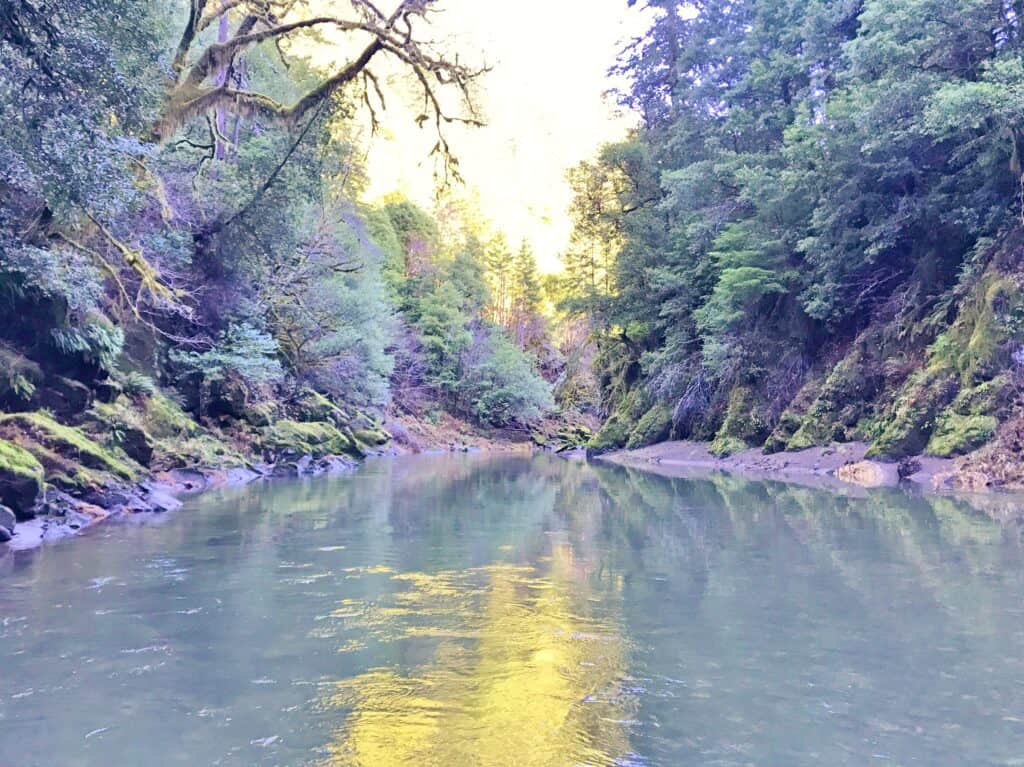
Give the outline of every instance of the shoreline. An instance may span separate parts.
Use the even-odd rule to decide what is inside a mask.
[[[616,451],[594,456],[595,460],[630,466],[660,467],[666,469],[709,469],[787,479],[805,479],[816,478],[842,486],[882,487],[898,485],[902,482],[938,489],[955,470],[955,460],[920,456],[897,462],[870,460],[864,458],[869,446],[865,443],[855,442],[808,448],[800,451],[766,454],[756,447],[724,457],[713,456],[706,443],[687,441],[669,441],[638,449]]]
[[[648,472],[671,478],[694,478],[716,472],[733,474],[752,479],[784,482],[846,494],[865,495],[871,490],[889,488],[962,500],[1001,524],[1024,521],[1024,493],[1015,488],[960,486],[953,483],[958,479],[956,460],[917,455],[894,463],[864,459],[868,444],[856,442],[809,448],[800,451],[765,454],[755,447],[720,459],[709,452],[708,444],[688,441],[671,441],[631,450],[622,450],[591,456],[590,460]]]
[[[481,446],[459,441],[412,449],[402,445],[394,445],[382,450],[369,452],[359,461],[346,456],[328,456],[319,458],[309,455],[272,464],[249,464],[225,468],[203,467],[154,471],[137,482],[113,485],[84,495],[72,495],[61,490],[49,489],[37,503],[38,511],[34,518],[16,523],[13,536],[8,542],[0,542],[0,556],[34,550],[49,544],[75,537],[109,520],[133,514],[162,514],[180,511],[186,499],[213,491],[271,480],[338,476],[357,470],[368,458],[397,457],[405,455],[471,452],[516,452],[529,444],[489,440]]]

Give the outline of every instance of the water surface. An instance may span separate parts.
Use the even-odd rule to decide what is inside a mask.
[[[1024,765],[1024,567],[1016,537],[952,499],[919,499],[894,491],[842,494],[720,475],[671,480],[616,467],[594,467],[544,456],[432,456],[370,462],[349,477],[264,484],[202,497],[179,513],[108,524],[79,539],[0,561],[0,766],[9,767],[224,765],[482,767],[552,765],[728,765]]]

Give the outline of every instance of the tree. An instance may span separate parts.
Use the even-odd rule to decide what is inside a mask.
[[[295,125],[332,101],[343,90],[356,83],[374,122],[385,101],[380,81],[371,67],[379,58],[389,58],[403,66],[420,87],[423,110],[417,119],[420,124],[432,121],[438,134],[434,152],[441,154],[448,170],[458,170],[442,128],[453,122],[481,125],[471,99],[471,84],[483,72],[446,57],[421,37],[420,31],[434,8],[434,0],[402,0],[389,14],[369,0],[349,0],[347,13],[316,14],[311,3],[282,0],[229,0],[217,3],[206,0],[190,0],[188,15],[173,57],[171,88],[153,132],[164,142],[192,119],[222,109],[249,117],[258,117]],[[289,105],[281,104],[267,92],[246,88],[240,75],[242,58],[254,47],[270,43],[283,53],[296,39],[309,38],[323,32],[339,33],[352,40],[358,51],[337,70],[327,73]],[[203,32],[215,24],[223,25],[230,15],[240,20],[231,34],[220,34],[215,41],[205,41]],[[450,87],[458,92],[464,112],[452,112],[445,106],[444,90]]]

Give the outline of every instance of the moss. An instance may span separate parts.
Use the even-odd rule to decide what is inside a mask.
[[[769,434],[769,427],[763,416],[763,407],[753,388],[745,385],[735,386],[731,391],[724,421],[710,447],[712,453],[719,457],[733,454],[749,447],[762,445]]]
[[[145,402],[144,425],[147,431],[155,438],[174,438],[194,436],[201,431],[199,426],[181,407],[178,403],[163,394],[158,393]]]
[[[1024,295],[1015,277],[1005,275],[993,267],[984,275],[960,304],[957,318],[950,329],[939,337],[930,350],[934,362],[950,365],[960,374],[962,382],[967,386],[993,378],[1007,363],[1008,341],[1021,341],[1021,320],[1024,315]]]
[[[961,415],[997,415],[1006,409],[1014,393],[1014,387],[1009,375],[1005,374],[994,379],[966,389],[961,392],[950,406],[950,410]]]
[[[272,453],[279,454],[289,450],[301,454],[322,457],[332,455],[346,455],[359,456],[361,451],[352,439],[347,436],[332,424],[324,422],[305,422],[282,420],[263,430],[263,445]]]
[[[588,450],[599,452],[612,450],[624,447],[629,440],[631,429],[630,422],[623,416],[616,414],[608,418],[587,445]]]
[[[587,445],[588,450],[602,452],[625,447],[629,441],[634,428],[651,406],[650,398],[642,386],[637,385],[632,388],[618,388],[624,394],[615,401],[615,409]]]
[[[626,446],[631,449],[642,447],[666,440],[671,436],[673,421],[673,410],[669,405],[662,403],[656,403],[639,419],[629,436]]]
[[[38,491],[42,490],[44,475],[44,470],[42,465],[33,454],[13,443],[0,439],[0,473],[27,480],[36,484]]]
[[[966,454],[990,441],[994,436],[998,423],[996,417],[989,415],[963,415],[947,411],[940,417],[925,449],[926,454],[941,457],[949,457]]]
[[[815,377],[803,386],[781,415],[775,427],[764,444],[764,452],[771,454],[786,450],[794,437],[804,425],[807,413],[814,405],[821,393],[823,382],[820,377]]]
[[[154,464],[164,468],[230,468],[248,465],[249,461],[233,447],[209,433],[200,433],[195,436],[182,439],[159,439],[155,441],[155,455]]]
[[[306,423],[327,422],[340,425],[349,421],[349,415],[323,395],[311,388],[303,391],[292,409],[297,421]]]
[[[751,446],[742,439],[720,435],[709,445],[709,451],[717,457],[724,458],[749,449]]]
[[[779,432],[780,439],[789,430],[792,434],[786,442],[786,450],[796,450],[838,442],[848,441],[856,436],[857,424],[872,412],[873,403],[883,389],[885,380],[881,349],[884,342],[884,328],[871,328],[860,335],[845,357],[831,369],[811,405],[801,414],[793,407],[785,417],[784,431]],[[794,431],[796,417],[801,422]]]
[[[361,429],[353,431],[353,437],[357,442],[370,447],[380,447],[387,444],[391,438],[390,434],[382,429]]]
[[[923,369],[911,376],[899,393],[883,420],[880,434],[872,443],[866,454],[866,458],[900,458],[918,453],[924,450],[935,427],[937,416],[953,399],[957,391],[957,377],[954,371],[942,366]]]
[[[262,403],[250,404],[243,413],[243,420],[252,427],[266,427],[274,422],[276,415],[276,410],[273,403]]]
[[[32,442],[82,467],[113,475],[118,479],[132,481],[142,472],[112,451],[102,447],[80,430],[60,424],[44,413],[34,412],[0,416],[0,434],[7,437],[12,434],[22,434],[29,440],[22,445],[32,453]],[[42,456],[37,456],[46,466]]]

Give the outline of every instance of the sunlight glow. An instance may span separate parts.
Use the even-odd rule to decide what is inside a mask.
[[[569,168],[593,155],[602,143],[622,138],[635,122],[634,116],[623,114],[602,94],[614,84],[606,74],[624,43],[644,29],[644,16],[621,0],[522,0],[512,3],[490,0],[445,0],[434,20],[435,38],[457,51],[465,61],[484,62],[493,69],[484,78],[479,100],[488,124],[484,129],[451,128],[449,133],[466,185],[453,191],[454,196],[476,199],[485,215],[514,242],[526,237],[534,247],[542,271],[559,270],[558,256],[568,242],[570,227],[566,211],[572,196],[564,175]],[[434,164],[427,156],[435,140],[430,127],[416,128],[409,110],[389,103],[384,128],[371,142],[368,156],[369,200],[398,191],[424,206],[432,206],[434,199]]]

